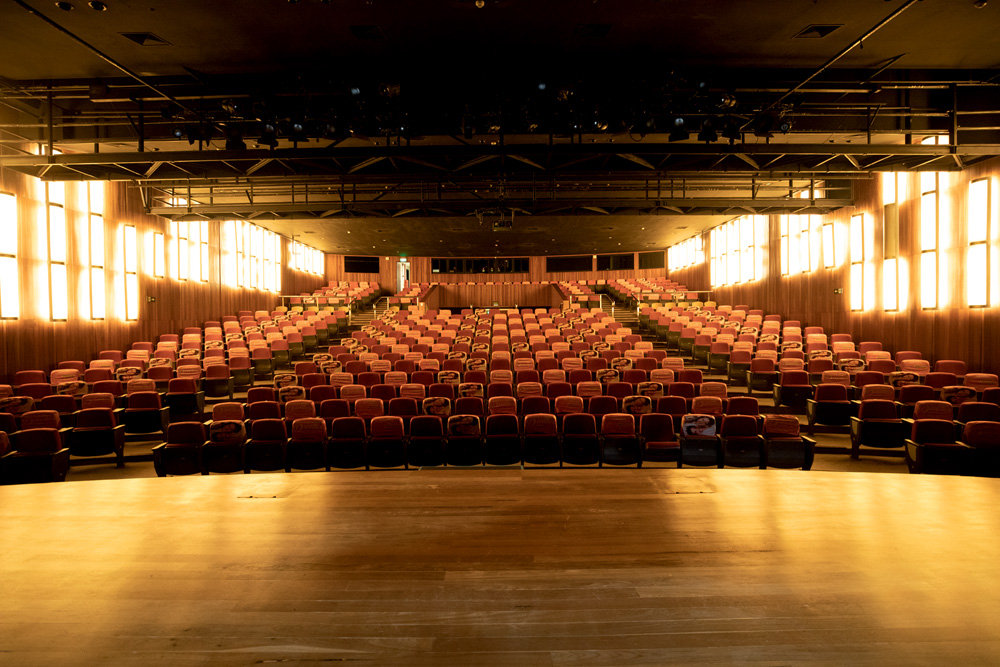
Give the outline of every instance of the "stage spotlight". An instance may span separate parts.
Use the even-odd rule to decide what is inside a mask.
[[[723,93],[718,100],[718,107],[721,109],[730,109],[736,106],[737,102],[735,96],[729,93]]]
[[[723,138],[729,139],[731,143],[742,138],[741,125],[740,121],[729,116],[725,121],[721,134]]]
[[[792,126],[791,120],[787,118],[780,118],[778,124],[778,130],[784,134],[787,134],[790,130]]]
[[[718,140],[718,134],[715,129],[715,124],[712,118],[708,118],[703,121],[698,137],[698,140],[708,143],[714,142]]]
[[[757,116],[751,121],[750,128],[755,136],[767,138],[773,136],[772,133],[777,123],[777,118],[775,114],[769,112]]]
[[[673,119],[672,124],[672,129],[669,135],[668,140],[672,142],[679,141],[683,141],[689,138],[690,134],[686,126],[686,121],[684,117],[678,116]]]
[[[261,128],[261,135],[257,142],[257,146],[267,146],[273,149],[277,147],[278,143],[277,136],[276,138],[277,130],[276,125],[270,121],[263,121]]]
[[[184,137],[185,133],[184,127],[176,126],[172,130],[172,134],[175,138],[180,139]]]
[[[225,150],[230,151],[241,151],[246,150],[247,146],[242,136],[242,130],[238,127],[227,127],[226,130],[227,137],[226,141]]]

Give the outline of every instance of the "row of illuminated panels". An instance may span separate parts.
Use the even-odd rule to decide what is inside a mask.
[[[959,264],[964,267],[963,305],[974,308],[1000,304],[1000,230],[996,224],[1000,202],[997,179],[986,177],[968,181],[951,172],[887,173],[880,174],[881,210],[857,213],[846,222],[839,222],[831,215],[783,215],[777,217],[777,234],[781,276],[787,277],[849,265],[850,308],[855,312],[880,308],[889,313],[907,309],[911,280],[917,280],[918,306],[923,309],[949,308],[954,295],[950,278]],[[742,216],[708,231],[711,287],[720,287],[760,280],[766,276],[770,238],[768,216]],[[706,262],[703,234],[678,243],[667,249],[669,270],[680,270]],[[909,199],[915,200],[911,208],[917,246],[917,256],[900,255],[900,210]]]
[[[214,224],[207,221],[170,221],[169,234],[152,231],[139,236],[133,224],[106,225],[104,212],[105,186],[103,182],[68,184],[35,180],[30,198],[0,191],[0,319],[17,319],[25,315],[62,322],[72,316],[100,321],[110,316],[125,320],[139,319],[140,278],[211,282],[212,274],[210,255],[216,242],[222,262],[218,282],[229,286],[280,292],[282,244],[287,243],[291,269],[324,275],[324,253],[306,245],[286,239],[246,221],[234,220]],[[19,207],[25,207],[33,223],[22,226],[28,233],[19,233]],[[210,224],[221,225],[217,242],[210,233]],[[22,303],[22,291],[33,296],[31,303]]]

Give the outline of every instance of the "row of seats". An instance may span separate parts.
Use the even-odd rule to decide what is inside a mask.
[[[495,414],[484,418],[474,415],[419,415],[412,418],[407,429],[401,416],[378,416],[367,422],[359,417],[338,417],[329,424],[318,417],[300,417],[290,422],[273,417],[246,422],[236,419],[170,425],[165,443],[154,448],[154,465],[158,475],[269,470],[392,467],[507,465],[642,465],[643,460],[676,461],[677,465],[804,467],[811,467],[815,442],[798,434],[797,421],[782,416],[764,419],[763,433],[758,433],[757,420],[752,416],[724,415],[716,434],[716,421],[701,415],[684,416],[689,427],[679,438],[673,430],[671,415],[655,413],[641,415],[637,425],[635,415],[620,413],[602,415],[599,430],[594,414],[568,414],[559,422],[554,414],[528,414],[521,423],[515,415]]]

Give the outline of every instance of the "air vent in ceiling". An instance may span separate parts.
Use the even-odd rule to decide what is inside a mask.
[[[120,35],[132,41],[141,46],[157,46],[170,45],[170,43],[152,33],[144,32],[131,32],[127,33],[120,33]]]
[[[578,37],[593,38],[599,38],[607,36],[611,29],[611,24],[578,24],[574,29],[574,36]]]
[[[815,24],[806,27],[794,36],[794,38],[809,38],[816,39],[825,37],[842,27],[842,24]]]
[[[372,41],[385,40],[386,37],[381,27],[377,25],[351,25],[349,29],[351,33],[356,39]]]

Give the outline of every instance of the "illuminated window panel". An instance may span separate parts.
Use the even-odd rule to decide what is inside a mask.
[[[988,285],[989,281],[988,266],[988,248],[984,242],[968,246],[966,264],[967,292],[968,306],[979,307],[988,305],[989,299]]]
[[[89,199],[89,212],[93,214],[104,215],[105,197],[105,183],[100,181],[92,181],[87,184]]]
[[[190,250],[190,227],[188,221],[177,221],[177,248],[178,278],[185,281],[189,279],[191,273]]]
[[[65,264],[59,263],[50,263],[50,297],[51,319],[55,321],[63,321],[68,319],[67,269]]]
[[[0,192],[0,318],[11,319],[19,317],[18,239],[17,216],[17,198],[12,194]]]
[[[90,308],[90,319],[105,319],[105,288],[104,277],[105,255],[104,249],[105,231],[103,216],[92,213],[89,217],[89,258],[90,270],[89,274]]]
[[[833,268],[835,265],[835,248],[834,225],[831,223],[825,223],[822,228],[822,241],[823,263],[825,268]]]
[[[139,315],[139,303],[137,265],[137,249],[136,228],[131,225],[124,225],[123,230],[123,246],[125,281],[125,320],[137,320]]]
[[[199,269],[198,273],[200,281],[205,282],[209,282],[209,272],[210,268],[209,261],[209,241],[208,237],[209,233],[208,225],[208,221],[200,221],[199,230],[199,242],[197,246],[199,257],[198,263]]]
[[[899,306],[898,295],[898,260],[894,258],[884,260],[883,265],[883,308],[887,311],[897,311]]]
[[[864,261],[865,257],[864,228],[864,215],[856,215],[851,217],[849,234],[851,259],[850,278],[850,302],[852,311],[859,311],[864,309]]]
[[[165,242],[163,233],[154,233],[153,240],[153,272],[155,277],[162,278],[165,276]]]
[[[922,194],[921,199],[920,238],[922,251],[937,249],[937,194],[933,192]]]
[[[92,267],[90,271],[91,295],[91,318],[97,320],[105,319],[106,315],[105,268]]]
[[[61,206],[57,205],[49,205],[49,261],[56,262],[65,262],[67,254],[65,209]]]
[[[990,180],[980,179],[969,184],[968,248],[966,262],[967,302],[970,307],[988,306],[990,296],[989,292],[990,274],[988,241],[990,236]]]
[[[19,317],[19,292],[18,265],[16,257],[0,255],[0,318],[11,319]]]
[[[920,281],[920,291],[921,307],[925,309],[932,309],[936,308],[938,304],[937,273],[937,255],[936,251],[928,251],[921,254]]]
[[[68,319],[68,291],[66,261],[67,250],[65,210],[62,205],[50,203],[47,207],[48,229],[49,293],[49,304],[50,318],[55,321],[62,321]],[[61,186],[57,188],[49,183],[48,192],[50,196],[57,193],[57,198],[64,198],[64,190]]]
[[[789,225],[791,216],[787,215],[782,215],[779,219],[779,238],[780,272],[782,276],[786,276],[790,274],[789,249]]]

